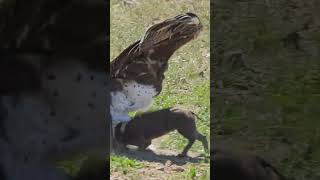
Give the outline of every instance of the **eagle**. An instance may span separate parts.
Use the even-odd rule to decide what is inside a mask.
[[[127,48],[117,57],[110,63],[110,75],[114,82],[111,91],[111,101],[110,112],[113,122],[127,122],[131,119],[128,115],[129,111],[146,110],[152,103],[154,97],[160,94],[165,77],[164,74],[168,68],[168,61],[175,51],[184,45],[197,37],[203,28],[199,17],[193,13],[189,13],[181,14],[150,27],[145,33],[143,37],[132,44]]]

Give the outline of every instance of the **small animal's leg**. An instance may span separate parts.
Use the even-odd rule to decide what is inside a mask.
[[[139,147],[138,150],[141,151],[145,151],[147,146],[149,145],[146,145],[146,141],[144,137],[143,136],[139,136],[138,138],[134,140],[133,144],[138,146]]]
[[[190,149],[194,143],[195,141],[195,139],[189,139],[189,141],[187,145],[182,152],[183,153],[181,153],[177,156],[182,157],[186,157],[187,155],[187,153]]]
[[[197,140],[201,141],[202,144],[206,153],[210,153],[209,152],[208,142],[206,136],[203,135],[197,132]]]
[[[137,137],[132,140],[128,142],[124,142],[126,143],[124,144],[126,149],[130,150],[134,150],[135,152],[135,150],[144,151],[145,147],[144,149],[144,138],[142,137],[137,136]]]
[[[149,140],[145,140],[144,138],[144,145],[143,145],[145,149],[149,146],[151,145],[151,141]]]

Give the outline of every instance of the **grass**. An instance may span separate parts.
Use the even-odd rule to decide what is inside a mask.
[[[139,0],[136,4],[128,5],[119,0],[111,0],[111,55],[110,60],[112,60],[123,50],[136,40],[142,37],[145,31],[152,23],[166,19],[177,15],[181,13],[192,12],[196,13],[200,18],[204,26],[202,34],[197,38],[178,50],[169,61],[169,68],[167,72],[163,90],[160,95],[155,100],[153,105],[150,110],[155,110],[169,107],[177,106],[194,111],[201,119],[197,119],[197,126],[200,132],[207,136],[209,141],[210,131],[210,78],[210,59],[209,55],[210,51],[209,44],[210,41],[209,34],[210,25],[209,20],[209,0],[203,0],[196,1],[178,0],[171,1],[161,0]],[[209,163],[204,166],[195,166],[180,173],[176,173],[165,178],[191,179],[190,178],[202,179],[209,177]],[[175,132],[174,132],[160,139],[159,145],[161,149],[168,149],[180,152],[186,144],[186,140]],[[126,157],[111,157],[111,174],[120,172],[129,169],[127,165]],[[203,153],[202,145],[197,141],[191,149],[191,152],[199,153]],[[144,162],[135,161],[143,164]]]
[[[111,161],[113,162],[110,170],[111,172],[114,171],[130,171],[130,170],[138,168],[139,169],[144,167],[143,163],[140,162],[133,159],[130,159],[126,157],[116,156],[116,155],[111,157]],[[122,172],[125,174],[128,172]]]

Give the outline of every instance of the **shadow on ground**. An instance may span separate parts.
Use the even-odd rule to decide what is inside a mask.
[[[187,157],[179,157],[178,158],[177,153],[165,150],[156,150],[156,152],[150,151],[137,151],[125,150],[115,152],[115,155],[125,156],[126,157],[142,161],[153,162],[164,164],[168,162],[169,160],[173,164],[181,166],[186,164],[189,163],[199,163],[204,161],[206,159],[202,156],[196,156],[192,155]]]

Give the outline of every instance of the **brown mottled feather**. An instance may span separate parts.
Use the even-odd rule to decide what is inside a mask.
[[[118,57],[111,62],[111,77],[123,79],[127,81],[133,80],[141,84],[155,86],[157,91],[161,91],[162,82],[164,78],[164,73],[167,69],[169,59],[176,50],[193,39],[198,35],[202,28],[201,22],[196,15],[189,13],[181,15],[168,19],[160,23],[154,25],[149,28],[142,39],[137,41],[124,50]]]

